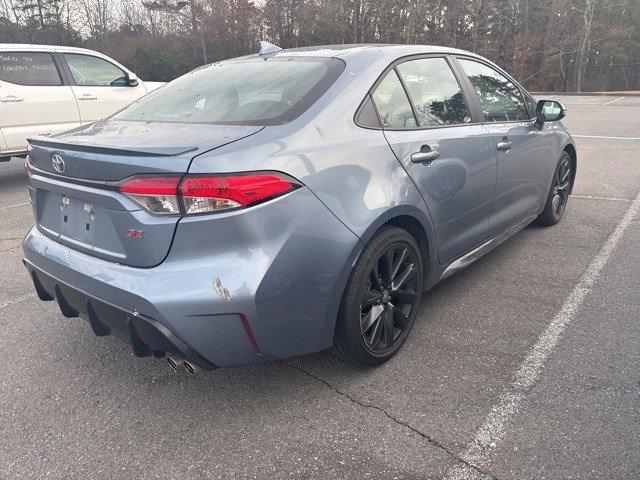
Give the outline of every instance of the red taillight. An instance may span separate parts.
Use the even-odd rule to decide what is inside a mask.
[[[24,168],[25,172],[28,177],[31,177],[32,171],[32,170],[31,166],[29,162],[29,158],[27,157],[24,164]]]
[[[200,175],[186,175],[181,183],[179,177],[165,176],[154,177],[148,176],[134,177],[120,186],[120,191],[149,211],[156,214],[180,214],[179,201],[182,203],[184,214],[210,213],[251,206],[277,197],[298,188],[300,184],[295,180],[279,172],[254,172],[240,174],[204,176]]]
[[[120,186],[120,191],[125,194],[148,195],[176,195],[180,177],[135,177]]]
[[[298,187],[299,183],[287,176],[274,172],[257,172],[248,174],[225,175],[215,176],[186,176],[179,188],[186,214],[213,212],[236,208],[246,207],[266,201],[291,191]]]

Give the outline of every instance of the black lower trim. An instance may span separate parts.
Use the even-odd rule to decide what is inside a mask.
[[[96,297],[53,276],[44,272],[24,258],[23,262],[29,271],[39,298],[44,301],[56,300],[64,317],[82,317],[89,322],[94,333],[99,336],[112,334],[124,339],[130,343],[134,354],[139,357],[145,357],[150,356],[161,357],[168,353],[180,354],[205,370],[210,370],[218,368],[196,352],[167,327],[158,321],[134,311],[133,312]]]

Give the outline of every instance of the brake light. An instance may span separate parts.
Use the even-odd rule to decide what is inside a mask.
[[[232,209],[242,208],[258,204],[285,194],[298,188],[301,184],[293,178],[278,172],[253,172],[228,175],[188,175],[183,178],[168,176],[149,177],[145,176],[135,177],[120,186],[120,191],[151,213],[163,215],[180,213],[180,204],[185,214],[212,213]]]
[[[179,188],[186,214],[190,214],[221,211],[230,209],[246,207],[260,203],[287,193],[301,186],[298,182],[282,174],[274,172],[254,172],[256,173],[213,176],[186,176]]]

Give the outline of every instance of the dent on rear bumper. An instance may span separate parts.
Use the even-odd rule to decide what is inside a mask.
[[[45,272],[100,299],[130,311],[136,311],[163,324],[200,355],[217,366],[230,366],[264,361],[317,351],[330,345],[339,302],[352,262],[360,247],[357,237],[331,214],[307,188],[301,188],[291,194],[241,212],[231,212],[207,219],[200,217],[184,218],[179,222],[170,252],[164,262],[155,268],[143,269],[120,265],[75,251],[46,237],[34,227],[24,240],[25,257],[33,265]],[[259,347],[258,353],[249,339],[239,314],[245,314]]]

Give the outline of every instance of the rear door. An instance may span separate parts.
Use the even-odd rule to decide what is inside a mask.
[[[457,61],[461,69],[467,76],[477,96],[483,119],[484,125],[491,131],[497,155],[497,180],[496,193],[490,216],[492,233],[496,234],[505,229],[536,214],[542,202],[546,200],[549,186],[547,180],[550,161],[554,154],[552,139],[546,131],[535,127],[534,112],[529,112],[522,93],[516,84],[505,75],[494,68],[475,59],[458,57]]]
[[[486,240],[490,231],[488,218],[495,188],[496,162],[492,137],[485,127],[477,123],[477,115],[446,56],[426,56],[402,61],[392,66],[374,88],[371,95],[381,121],[385,135],[392,149],[424,197],[436,229],[440,262],[447,264]]]
[[[64,84],[61,74],[52,54],[47,52],[7,51],[0,53],[0,126],[9,151],[26,151],[26,139],[33,135],[55,133],[75,127],[79,125],[79,114],[74,95],[70,86]]]
[[[115,64],[103,58],[86,54],[72,53],[62,53],[61,57],[65,63],[72,86],[73,93],[78,101],[81,121],[84,124],[93,122],[111,115],[145,94],[146,91],[141,83],[134,85],[129,85],[126,78],[127,74],[124,70]]]

